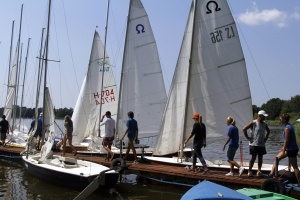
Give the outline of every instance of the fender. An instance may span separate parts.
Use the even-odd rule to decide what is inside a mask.
[[[271,179],[267,179],[262,183],[261,188],[262,190],[271,191],[281,194],[285,194],[285,188],[283,183],[276,179],[270,178]]]
[[[110,169],[113,169],[121,174],[123,173],[126,166],[125,160],[122,158],[116,158],[115,160],[114,158],[110,166]]]

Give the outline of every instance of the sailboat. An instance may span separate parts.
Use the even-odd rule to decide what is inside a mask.
[[[137,120],[139,129],[139,139],[148,138],[154,138],[158,136],[159,132],[159,126],[167,98],[157,47],[148,16],[144,7],[140,0],[131,0],[129,7],[127,26],[121,74],[121,80],[120,85],[118,106],[117,123],[117,133],[121,138],[127,129],[126,122],[128,118],[127,114],[130,110],[134,112],[134,116]]]
[[[203,118],[203,122],[206,126],[206,139],[209,144],[216,141],[224,141],[227,137],[226,133],[227,127],[225,121],[228,116],[232,116],[236,121],[237,127],[242,127],[252,120],[252,103],[245,61],[236,25],[226,0],[217,0],[213,1],[205,0],[197,0],[192,2],[180,52],[171,86],[169,95],[160,129],[160,133],[154,149],[153,157],[146,157],[147,159],[160,162],[187,165],[192,165],[188,159],[183,159],[185,151],[191,151],[193,139],[184,146],[184,142],[190,134],[194,123],[192,119],[193,114],[197,112],[201,114]],[[230,168],[226,161],[221,162],[207,161],[209,167],[219,167]],[[263,165],[262,170],[270,170],[272,165],[267,166]],[[248,163],[242,164],[246,167]],[[178,157],[171,157],[178,154]],[[258,165],[254,164],[254,169]],[[202,165],[198,162],[198,166]]]
[[[17,63],[18,63],[17,49],[16,48],[15,56],[13,60],[12,66],[10,67],[9,78],[8,88],[7,93],[6,100],[3,113],[6,117],[6,118],[9,122],[13,121],[12,124],[12,133],[8,135],[6,141],[6,145],[10,145],[16,147],[24,147],[28,138],[28,129],[25,124],[21,121],[22,122],[18,125],[19,127],[14,126],[15,122],[14,124],[15,119],[12,118],[15,113],[13,115],[13,108],[15,101],[16,97],[17,84],[18,71],[18,67]]]
[[[119,175],[118,171],[99,164],[74,158],[65,157],[56,155],[53,155],[52,148],[56,137],[54,129],[54,111],[48,88],[46,87],[46,83],[48,55],[49,27],[51,4],[51,0],[49,0],[49,8],[46,44],[45,62],[44,83],[43,120],[43,130],[46,134],[47,140],[44,145],[43,144],[40,154],[28,155],[28,152],[23,152],[22,159],[26,169],[34,176],[44,180],[69,187],[78,188],[82,189],[86,187],[90,184],[96,182],[97,186],[106,187],[111,187],[117,183]]]
[[[100,109],[100,105],[102,106],[101,110],[105,112],[109,110],[112,114],[112,118],[116,119],[117,111],[117,102],[118,96],[116,84],[112,68],[107,53],[106,53],[104,58],[104,47],[102,42],[97,31],[95,31],[94,36],[92,48],[89,61],[88,70],[83,82],[76,104],[72,118],[74,124],[73,139],[73,143],[77,149],[81,145],[84,138],[91,137],[92,142],[94,140],[101,145],[101,141],[97,141],[98,137],[99,129],[99,123],[101,116]],[[91,150],[95,150],[96,146],[90,145]],[[101,134],[104,134],[104,127],[101,127]],[[103,67],[103,62],[105,62]]]
[[[241,127],[251,121],[252,117],[252,102],[245,61],[238,34],[237,28],[227,2],[222,0],[214,1],[203,0],[205,1],[193,1],[191,7],[189,16],[173,79],[167,104],[161,126],[161,133],[156,144],[154,155],[165,155],[177,152],[191,132],[193,124],[192,115],[197,112],[201,114],[203,118],[203,123],[206,125],[207,137],[208,142],[216,141],[226,137],[226,125],[225,121],[228,116],[232,116],[236,121],[238,127]],[[192,140],[186,146],[191,146]],[[173,138],[171,141],[165,138]],[[172,145],[167,143],[172,141]]]
[[[99,183],[101,187],[110,187],[116,184],[119,176],[119,172],[112,170],[105,166],[91,162],[79,159],[67,157],[63,157],[58,155],[53,155],[52,148],[53,147],[56,135],[54,129],[54,112],[53,107],[48,88],[46,88],[45,93],[45,97],[44,120],[46,136],[47,140],[41,149],[41,152],[36,154],[30,155],[25,151],[22,154],[22,159],[25,166],[29,173],[36,177],[50,182],[68,187],[82,189],[88,186],[95,179],[100,179]]]
[[[11,66],[11,57],[9,60],[9,69],[7,90],[7,94],[3,113],[6,117],[6,120],[8,120],[11,126],[12,132],[13,133],[9,134],[6,140],[5,145],[16,147],[25,147],[28,136],[28,129],[24,122],[24,121],[21,115],[22,107],[23,95],[23,91],[22,94],[20,112],[19,120],[19,124],[16,125],[16,107],[18,100],[19,83],[20,71],[20,64],[19,60],[21,60],[22,50],[22,44],[21,47],[21,52],[20,54],[21,34],[22,22],[23,4],[21,7],[20,26],[18,40],[15,55]],[[13,20],[12,31],[11,46],[12,48],[13,38],[14,22]],[[23,82],[23,87],[25,82],[26,68],[27,62],[26,60]],[[30,39],[28,39],[27,54],[28,56],[28,51]],[[24,91],[24,86],[23,89]]]
[[[133,111],[138,122],[139,130],[139,139],[146,139],[158,137],[159,127],[167,97],[160,63],[156,43],[147,14],[140,0],[131,0],[130,2],[124,51],[119,94],[119,99],[116,94],[115,84],[108,57],[105,58],[104,84],[105,92],[103,90],[104,97],[109,99],[109,103],[103,100],[102,109],[104,113],[109,110],[112,114],[112,118],[117,119],[117,125],[116,129],[117,137],[121,138],[125,132],[127,116],[128,111]],[[81,124],[84,122],[88,125],[78,125],[82,129],[77,132],[86,133],[85,137],[92,132],[97,132],[96,125],[99,120],[99,107],[92,110],[90,115],[95,117],[92,122],[88,122],[84,119],[79,120],[79,117],[86,117],[86,110],[80,105],[85,101],[87,105],[94,104],[95,91],[100,91],[97,84],[98,89],[87,89],[91,86],[86,82],[98,82],[102,79],[101,67],[95,62],[98,60],[103,60],[103,46],[97,32],[93,44],[88,73],[85,79],[73,114],[74,124],[77,120]],[[91,148],[91,150],[97,153],[106,153],[107,150]],[[113,146],[112,151],[116,154],[120,153],[119,147]],[[142,144],[135,144],[136,148],[146,146]],[[89,153],[92,151],[78,151],[78,153]],[[77,135],[78,141],[84,138]],[[90,90],[90,95],[83,90]],[[76,111],[81,109],[81,115]],[[96,143],[101,147],[101,142]],[[88,80],[93,78],[97,80]],[[111,96],[105,97],[106,94]],[[89,75],[91,72],[93,76]],[[94,108],[95,106],[89,106]]]

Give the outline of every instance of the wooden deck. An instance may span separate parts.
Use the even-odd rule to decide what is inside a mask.
[[[235,171],[236,176],[230,177],[224,176],[228,171],[214,169],[205,174],[198,172],[194,172],[188,171],[182,166],[170,166],[165,164],[155,163],[156,162],[134,164],[128,161],[126,163],[126,170],[137,172],[140,180],[153,180],[162,182],[167,183],[173,183],[175,184],[180,183],[188,186],[197,184],[200,180],[206,180],[204,179],[223,184],[238,185],[242,187],[260,187],[265,178],[257,177],[255,176],[251,178],[247,176],[247,172],[246,169],[244,173],[241,177],[237,176],[239,171]],[[112,161],[105,161],[105,156],[95,155],[84,155],[78,154],[75,156],[70,153],[66,153],[66,157],[75,157],[81,159],[90,161],[104,165],[109,167],[111,165]],[[13,147],[5,146],[7,147],[0,146],[0,156],[20,158],[20,152],[25,149],[21,148]],[[54,154],[60,155],[61,152],[54,152]],[[117,158],[116,154],[114,158]]]

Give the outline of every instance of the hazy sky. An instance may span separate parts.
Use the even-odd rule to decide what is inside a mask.
[[[253,104],[260,106],[272,98],[278,98],[287,100],[294,96],[299,94],[300,78],[300,44],[299,40],[300,32],[300,0],[291,0],[287,1],[275,0],[254,1],[250,0],[227,0],[236,21],[246,61]],[[86,74],[91,48],[93,36],[96,26],[102,40],[104,40],[107,4],[107,0],[53,0],[52,9],[49,59],[61,62],[49,62],[48,83],[55,107],[59,108],[63,107],[74,108],[84,75]],[[23,45],[23,50],[21,67],[24,68],[26,50],[29,36],[31,38],[24,95],[24,105],[28,107],[34,107],[38,61],[37,57],[39,52],[42,28],[46,28],[47,8],[47,0],[0,0],[0,64],[1,68],[0,79],[0,107],[4,106],[5,101],[12,23],[15,19],[13,47],[15,50],[19,29],[21,7],[23,3],[23,18],[21,38]],[[142,0],[149,17],[157,43],[167,91],[168,91],[176,64],[190,5],[192,0]],[[107,50],[111,63],[114,67],[116,79],[119,83],[128,8],[129,0],[111,0],[108,25]]]

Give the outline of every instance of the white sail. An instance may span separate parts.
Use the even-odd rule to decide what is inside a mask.
[[[122,68],[121,73],[121,81],[120,86],[117,128],[117,133],[122,137],[126,129],[126,123],[128,111],[133,111],[139,127],[139,138],[149,137],[158,135],[159,127],[167,97],[161,68],[156,43],[147,14],[140,0],[131,0],[130,2],[124,51]]]
[[[47,140],[43,146],[41,150],[41,160],[45,159],[47,155],[51,150],[53,146],[56,134],[55,133],[54,121],[55,121],[54,107],[53,106],[52,101],[48,87],[46,87],[44,93],[45,91],[45,98],[43,118],[45,127],[45,138],[47,138]]]
[[[161,126],[161,132],[158,138],[153,155],[166,155],[176,153],[190,133],[194,122],[192,119],[193,113],[198,112],[203,116],[203,122],[206,126],[207,136],[207,141],[214,141],[226,137],[226,118],[231,115],[236,121],[237,125],[240,129],[252,119],[252,104],[247,72],[244,58],[236,26],[226,0],[222,0],[208,1],[210,0],[194,1],[191,7],[179,56],[171,86],[169,96]],[[191,139],[187,145],[190,146],[193,141]]]
[[[15,56],[11,68],[10,66],[9,79],[8,88],[7,93],[5,105],[3,114],[6,115],[6,120],[11,121],[13,105],[14,104],[17,84],[17,75],[18,71],[17,67],[18,57],[17,50],[16,48]]]
[[[99,119],[106,111],[110,111],[112,115],[112,118],[116,119],[117,109],[117,92],[116,83],[107,53],[104,59],[104,47],[102,42],[97,31],[95,31],[91,53],[87,73],[84,79],[76,104],[72,118],[74,126],[73,139],[73,144],[79,144],[85,137],[92,136],[97,136],[99,131]],[[104,69],[104,73],[102,69],[103,67],[103,62],[105,62]],[[102,114],[100,114],[100,104],[102,104],[101,110]],[[104,128],[101,132],[101,134],[104,134]],[[103,79],[103,89],[102,86],[102,77]],[[102,94],[102,100],[101,97],[101,92]]]

